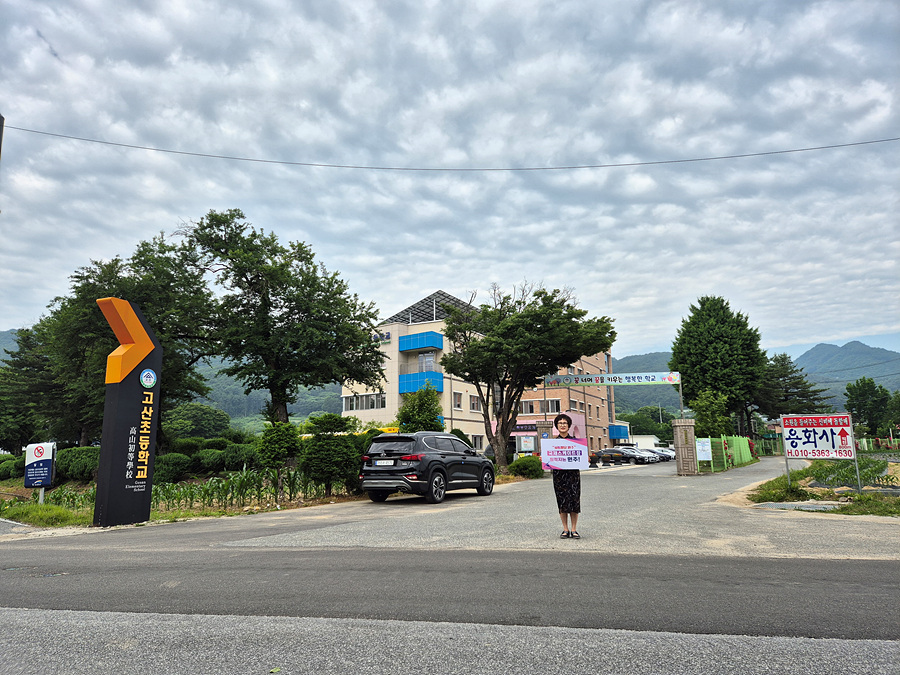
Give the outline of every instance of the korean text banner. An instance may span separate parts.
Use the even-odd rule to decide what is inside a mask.
[[[554,375],[545,377],[545,386],[581,386],[658,385],[669,384],[674,385],[681,384],[680,372],[654,372],[652,373],[613,374]]]
[[[541,439],[541,457],[544,470],[557,469],[575,469],[584,470],[589,467],[587,439],[557,438]]]

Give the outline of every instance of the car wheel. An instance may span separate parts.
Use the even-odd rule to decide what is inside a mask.
[[[636,458],[633,458],[633,457],[629,459],[629,463],[633,465],[635,465],[637,462]]]
[[[446,479],[443,473],[436,471],[430,476],[428,487],[425,496],[427,502],[435,504],[442,502],[446,494]]]
[[[482,473],[480,482],[477,491],[478,494],[484,496],[489,495],[492,493],[494,485],[494,473],[489,469],[485,469]]]
[[[385,491],[369,491],[367,494],[371,501],[376,502],[383,502],[386,500],[390,493]]]

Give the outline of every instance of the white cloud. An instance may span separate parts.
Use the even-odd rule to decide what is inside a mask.
[[[300,162],[408,167],[532,167],[641,162],[751,153],[895,137],[898,126],[896,60],[900,10],[894,2],[705,3],[682,0],[661,3],[525,2],[386,3],[355,0],[302,3],[274,0],[240,3],[83,0],[61,4],[19,3],[0,6],[0,86],[7,125],[0,168],[0,330],[32,323],[67,286],[67,276],[92,259],[129,256],[137,242],[216,209],[241,208],[255,225],[310,244],[329,269],[338,270],[361,296],[376,301],[384,317],[439,288],[461,295],[497,282],[507,289],[524,278],[572,288],[589,312],[616,317],[617,355],[667,348],[691,303],[704,294],[724,295],[761,330],[765,344],[805,343],[900,331],[897,143],[753,158],[637,167],[535,172],[420,172],[294,167],[163,154],[36,135],[12,127],[193,152]]]

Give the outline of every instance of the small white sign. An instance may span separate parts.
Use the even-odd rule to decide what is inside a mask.
[[[712,457],[711,438],[697,438],[695,441],[696,446],[697,460],[700,461],[712,461]]]

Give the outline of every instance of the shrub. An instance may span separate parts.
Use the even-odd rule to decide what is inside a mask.
[[[0,464],[2,464],[7,461],[16,459],[14,455],[10,454],[2,453],[0,453]]]
[[[299,468],[313,484],[324,487],[326,497],[331,497],[333,484],[339,482],[351,487],[353,478],[357,479],[360,466],[360,454],[350,437],[327,434],[319,434],[305,440],[303,449],[298,459]]]
[[[526,456],[513,461],[508,467],[510,472],[514,475],[532,479],[541,478],[544,474],[541,459],[535,456]]]
[[[177,483],[191,467],[191,458],[186,455],[179,453],[170,453],[156,457],[153,479],[154,483],[158,484],[167,483]]]
[[[202,449],[211,449],[223,451],[226,449],[229,444],[229,440],[226,438],[219,437],[221,438],[215,438],[203,440]]]
[[[20,478],[25,475],[25,454],[20,457],[16,457],[12,462],[12,467],[9,473],[9,478]]]
[[[197,453],[204,445],[204,439],[201,437],[189,437],[187,438],[177,438],[172,441],[171,446],[174,453],[186,455],[190,457]]]
[[[7,460],[0,464],[0,480],[5,480],[10,478],[12,473],[13,467],[15,463],[15,459],[10,459],[12,460]]]
[[[100,447],[94,446],[90,447],[77,447],[59,450],[56,460],[56,470],[59,481],[72,480],[70,481],[90,482],[95,480],[99,465]]]
[[[212,448],[204,448],[192,457],[192,466],[195,471],[206,473],[217,473],[225,470],[226,456],[224,451]]]
[[[225,451],[225,469],[229,471],[240,471],[245,467],[251,469],[259,468],[261,465],[259,454],[254,444],[232,444],[227,447]]]
[[[296,456],[300,450],[300,441],[296,427],[288,423],[275,422],[265,430],[257,445],[257,450],[263,467],[278,470],[284,465],[288,457]]]

